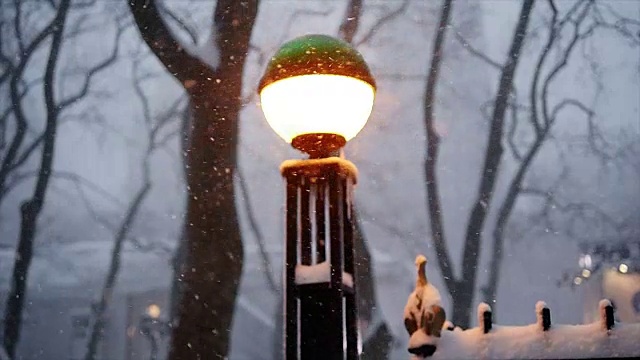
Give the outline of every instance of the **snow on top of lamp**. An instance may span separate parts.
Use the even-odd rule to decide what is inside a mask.
[[[306,35],[285,43],[271,59],[258,87],[263,111],[269,124],[277,134],[294,147],[315,157],[321,157],[341,148],[349,140],[357,135],[367,122],[372,109],[375,92],[375,82],[362,56],[346,42],[324,35]]]

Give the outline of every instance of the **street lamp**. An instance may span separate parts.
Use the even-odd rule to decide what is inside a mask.
[[[270,61],[258,89],[261,99],[262,109],[269,124],[276,133],[295,148],[307,153],[313,158],[322,158],[341,148],[363,128],[371,112],[375,93],[375,82],[362,56],[348,44],[332,37],[321,35],[309,35],[297,38],[283,45]]]
[[[263,111],[269,124],[280,137],[297,149],[309,155],[309,159],[285,161],[281,166],[281,172],[286,181],[286,213],[284,311],[284,346],[286,359],[358,359],[358,334],[351,193],[356,182],[357,170],[352,163],[340,157],[340,149],[363,128],[371,112],[375,93],[375,82],[362,56],[348,44],[340,40],[325,35],[307,35],[295,39],[283,45],[271,59],[258,87]]]

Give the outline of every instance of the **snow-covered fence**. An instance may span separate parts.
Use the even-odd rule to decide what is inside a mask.
[[[479,305],[477,310],[478,328],[463,330],[446,320],[446,314],[441,305],[441,298],[439,292],[426,278],[426,258],[420,254],[416,259],[417,276],[415,290],[409,295],[404,313],[405,328],[410,336],[408,350],[413,359],[489,359],[553,359],[608,358],[617,357],[640,358],[640,323],[615,323],[613,306],[609,300],[602,300],[599,304],[600,319],[592,324],[580,325],[552,325],[551,311],[544,301],[539,301],[536,305],[536,323],[524,326],[500,326],[493,324],[491,307],[484,302]]]
[[[452,331],[443,331],[437,342],[437,349],[429,359],[565,359],[626,357],[631,358],[640,357],[640,323],[615,323],[613,307],[609,300],[602,300],[599,305],[600,319],[592,324],[578,325],[552,325],[551,320],[551,311],[544,302],[537,302],[536,307],[536,324],[521,326],[501,326],[492,324],[491,308],[485,303],[478,305],[478,327],[466,330],[456,328]]]

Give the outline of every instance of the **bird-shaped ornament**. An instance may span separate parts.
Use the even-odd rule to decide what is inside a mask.
[[[415,263],[417,270],[417,276],[415,290],[410,294],[405,307],[404,316],[404,321],[405,327],[410,336],[409,347],[408,351],[412,354],[423,357],[431,356],[436,350],[443,326],[446,320],[446,316],[445,311],[441,304],[441,297],[439,292],[428,280],[426,274],[426,267],[427,261],[426,257],[422,255],[417,255]]]

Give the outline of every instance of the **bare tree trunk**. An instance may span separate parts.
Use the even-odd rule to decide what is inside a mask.
[[[488,141],[478,194],[468,221],[462,263],[463,267],[461,285],[454,301],[453,323],[467,328],[470,323],[472,303],[474,298],[478,263],[480,254],[480,243],[484,225],[490,206],[503,152],[502,143],[505,113],[508,105],[508,100],[513,84],[513,80],[526,34],[530,17],[534,4],[534,0],[524,0],[519,16],[506,63],[503,67],[495,100]]]
[[[224,358],[228,355],[229,335],[242,268],[243,250],[234,199],[233,174],[235,169],[237,122],[230,120],[238,117],[239,105],[229,93],[240,94],[241,79],[230,79],[229,72],[219,78],[228,83],[227,91],[214,88],[192,97],[195,115],[192,143],[190,147],[188,180],[189,192],[186,234],[187,242],[185,271],[183,275],[184,292],[181,297],[178,322],[173,333],[170,359],[192,359],[207,358],[212,354],[217,358]],[[212,106],[209,99],[218,99],[218,106]],[[211,142],[210,137],[218,137],[220,142]]]
[[[519,194],[525,174],[542,143],[547,133],[548,128],[543,131],[538,122],[538,103],[537,99],[538,91],[538,85],[542,71],[542,67],[551,49],[556,37],[557,31],[557,17],[558,13],[553,1],[549,1],[552,7],[553,16],[549,31],[549,36],[547,42],[540,55],[535,69],[530,91],[531,118],[533,126],[536,131],[536,135],[535,140],[524,158],[522,159],[515,176],[511,181],[505,199],[500,207],[493,234],[493,244],[489,270],[489,278],[484,289],[484,301],[490,305],[496,300],[501,266],[503,257],[504,237],[504,231]],[[494,315],[496,312],[496,305],[493,308]],[[513,109],[510,111],[517,111],[517,109]],[[513,124],[514,127],[519,124]]]
[[[170,326],[173,327],[178,324],[179,315],[178,311],[182,294],[184,288],[182,280],[182,276],[186,262],[186,222],[182,224],[182,228],[174,254],[171,261],[173,271],[171,284],[170,297]],[[191,106],[189,103],[182,114],[181,125],[181,140],[180,145],[181,147],[182,173],[184,181],[186,184],[188,167],[187,162],[187,151],[189,147],[191,120]]]
[[[424,100],[424,117],[427,139],[426,155],[424,164],[425,172],[427,199],[427,206],[432,239],[436,252],[438,264],[450,295],[455,299],[458,285],[452,267],[445,236],[437,177],[437,164],[440,140],[434,122],[434,105],[440,68],[443,56],[445,36],[449,26],[452,4],[453,0],[444,0],[442,6],[430,61]]]
[[[221,0],[217,2],[214,15],[214,24],[217,33],[216,44],[220,52],[220,65],[214,70],[188,54],[175,40],[161,19],[155,2],[140,0],[129,2],[142,37],[169,71],[184,85],[189,95],[193,118],[189,148],[187,181],[188,189],[186,239],[186,262],[182,276],[184,288],[178,311],[178,321],[173,330],[170,359],[226,358],[229,351],[229,336],[242,268],[243,250],[235,202],[233,181],[236,164],[238,133],[238,114],[240,110],[243,68],[258,7],[258,1]]]
[[[64,29],[69,8],[70,0],[63,0],[59,6],[56,18],[56,26],[52,34],[52,41],[45,72],[44,91],[45,102],[47,111],[46,123],[44,132],[43,147],[39,170],[32,198],[23,202],[20,209],[21,217],[20,232],[12,276],[12,281],[5,312],[4,346],[9,356],[14,359],[19,340],[24,306],[27,294],[27,283],[29,270],[33,255],[33,248],[36,232],[37,221],[44,203],[52,169],[59,111],[55,102],[55,76],[56,66],[63,38]]]

